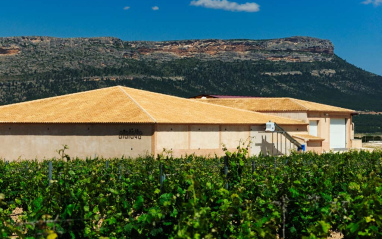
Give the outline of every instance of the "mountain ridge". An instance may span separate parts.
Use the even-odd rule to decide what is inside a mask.
[[[53,63],[62,68],[80,69],[79,64],[99,68],[107,66],[122,67],[121,61],[125,59],[167,61],[194,57],[203,60],[221,60],[227,62],[238,60],[249,60],[258,61],[265,60],[274,61],[299,62],[330,61],[334,51],[334,46],[329,40],[307,37],[295,37],[267,40],[221,40],[217,39],[195,40],[160,41],[125,41],[112,37],[84,38],[27,37],[6,37],[0,39],[0,62],[5,62],[3,58],[12,57],[20,68],[19,73],[16,68],[12,69],[6,64],[0,65],[0,74],[16,75],[54,70],[53,66],[45,63]],[[60,62],[56,57],[68,56]],[[42,69],[41,62],[45,64]],[[8,69],[17,72],[9,72]]]
[[[162,41],[126,41],[113,37],[79,38],[64,38],[33,36],[0,38],[0,105],[120,84],[133,87],[186,97],[204,93],[257,96],[284,96],[319,102],[357,110],[382,111],[382,77],[365,71],[346,62],[334,53],[334,46],[331,41],[317,38],[299,36],[265,40],[232,39],[228,40],[215,39]]]

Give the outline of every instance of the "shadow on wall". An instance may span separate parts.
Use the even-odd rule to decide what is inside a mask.
[[[262,154],[267,155],[283,155],[284,153],[276,148],[275,143],[272,143],[267,140],[267,136],[266,135],[262,135],[264,136],[261,136],[261,143],[259,144],[255,144],[255,146],[260,146],[261,152]]]
[[[0,136],[17,135],[39,135],[43,136],[47,135],[54,136],[115,136],[121,139],[132,138],[146,136],[153,136],[153,125],[149,124],[122,124],[124,123],[116,124],[97,123],[89,124],[77,124],[75,123],[71,124],[63,123],[41,124],[23,123],[17,124],[4,124],[0,125]]]

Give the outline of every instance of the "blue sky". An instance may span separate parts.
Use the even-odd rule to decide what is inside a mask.
[[[166,40],[189,39],[267,39],[294,36],[309,36],[332,40],[335,46],[335,53],[349,62],[369,71],[382,75],[382,0],[205,0],[81,0],[0,0],[1,5],[0,20],[0,37],[15,36],[91,37],[104,36],[112,36],[127,40]]]

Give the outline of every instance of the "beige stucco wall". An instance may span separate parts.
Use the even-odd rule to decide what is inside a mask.
[[[217,125],[192,125],[191,124],[189,134],[190,132],[190,149],[216,149],[221,148],[219,126]]]
[[[302,112],[298,111],[294,112],[289,112],[290,111],[286,112],[260,112],[263,113],[269,114],[277,116],[284,117],[292,119],[301,120],[305,122],[308,122],[307,116],[307,112]]]
[[[179,149],[184,149],[189,148],[189,132],[188,134],[189,129],[188,125],[157,125],[156,142],[156,150],[159,152],[164,149],[170,150]]]
[[[291,151],[295,150],[298,148],[288,140],[283,134],[274,132],[265,132],[264,126],[251,126],[251,148],[250,155],[257,155],[261,153],[265,155],[289,155]],[[292,126],[282,125],[280,126],[291,135],[298,134],[307,134],[307,125]]]
[[[362,144],[362,140],[360,139],[351,139],[352,143],[352,148],[357,149],[359,149],[363,147]]]
[[[155,143],[156,141],[155,153],[160,153],[164,151],[162,149],[171,150],[174,157],[179,157],[192,154],[203,156],[212,156],[216,155],[221,156],[225,153],[222,149],[224,144],[229,151],[235,151],[240,142],[248,141],[249,137],[249,125],[158,125],[157,127]]]
[[[57,150],[62,149],[65,144],[70,148],[65,151],[69,156],[82,158],[98,156],[108,158],[126,156],[137,157],[141,155],[151,154],[152,145],[153,125],[147,124],[138,125],[118,124],[0,124],[0,157],[7,160],[24,159],[42,159],[46,158],[59,157]],[[137,132],[133,132],[127,133],[130,129]]]
[[[352,145],[352,139],[354,139],[354,128],[352,125],[352,117],[350,113],[342,113],[324,112],[318,111],[316,112],[263,112],[270,114],[289,118],[293,119],[302,120],[308,123],[313,120],[317,120],[318,122],[317,136],[324,139],[322,143],[322,151],[325,152],[330,151],[330,118],[343,118],[347,119],[346,122],[346,147],[351,149]],[[311,150],[318,151],[317,147],[313,147],[315,148]],[[307,130],[309,133],[309,125]],[[309,145],[307,149],[309,151]]]
[[[250,145],[264,144],[258,147],[265,152],[270,149],[278,149],[282,153],[288,153],[291,149],[290,145],[281,134],[273,136],[273,145],[271,133],[264,132],[264,125],[259,126],[241,125],[208,125],[132,124],[0,124],[0,157],[7,160],[24,159],[48,159],[54,157],[59,157],[57,150],[62,149],[64,144],[69,146],[66,152],[69,156],[82,158],[98,156],[108,158],[125,156],[134,158],[142,155],[162,153],[164,149],[171,150],[174,157],[178,157],[193,154],[205,156],[221,156],[225,153],[222,149],[224,144],[229,151],[235,151],[240,142],[245,142],[246,147],[249,143],[249,138],[254,142]],[[292,133],[294,132],[303,133],[307,130],[307,126],[283,126],[283,128]],[[258,154],[258,149],[250,147],[250,154]]]
[[[312,120],[317,120],[318,122],[317,136],[324,139],[321,144],[321,151],[318,146],[310,147],[307,143],[307,150],[310,150],[318,152],[326,152],[330,151],[330,118],[346,118],[346,148],[358,147],[357,143],[351,143],[354,138],[354,128],[352,125],[352,117],[350,113],[339,113],[316,111],[318,112],[261,112],[273,115],[285,117],[298,120],[302,120],[307,123]],[[308,124],[307,132],[309,132],[309,126]],[[291,131],[287,130],[293,134],[293,130]],[[265,135],[263,135],[262,138],[265,138]],[[319,143],[314,143],[315,145]],[[310,144],[313,145],[313,143]]]
[[[306,125],[281,125],[282,128],[286,131],[292,135],[295,134],[306,134],[307,132],[308,126]]]
[[[330,119],[333,118],[345,118],[346,120],[346,146],[347,148],[351,148],[351,140],[354,134],[353,132],[352,125],[352,119],[350,113],[335,113],[315,112],[309,112],[308,115],[308,120],[317,120],[318,122],[317,136],[324,139],[322,143],[322,148],[324,152],[326,152],[330,151]],[[308,133],[309,131],[309,125],[308,127]]]
[[[238,147],[239,145],[242,147],[246,147],[249,143],[250,139],[249,130],[249,126],[245,125],[246,126],[239,126],[230,125],[226,126],[221,126],[221,143],[225,145],[226,147],[230,149],[234,149]]]
[[[322,141],[309,141],[306,143],[307,151],[309,151],[314,152],[320,154],[322,153]]]
[[[352,117],[348,115],[346,119],[347,119],[346,122],[346,148],[352,148],[352,139],[354,139],[354,133],[352,125]]]

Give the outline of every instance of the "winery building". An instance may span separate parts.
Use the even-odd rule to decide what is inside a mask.
[[[308,134],[295,136],[297,138],[302,141],[310,147],[317,146],[315,151],[319,153],[326,152],[332,150],[337,151],[341,151],[353,148],[362,148],[362,142],[354,138],[354,124],[352,121],[352,116],[358,114],[353,110],[347,109],[308,101],[291,98],[246,97],[227,96],[213,95],[201,95],[193,98],[199,99],[199,101],[256,112],[259,112],[271,115],[280,116],[292,119],[305,121],[308,125]]]
[[[0,157],[7,160],[28,159],[45,159],[59,156],[57,151],[66,145],[70,148],[66,152],[69,156],[82,158],[98,156],[107,158],[118,157],[136,157],[142,155],[155,155],[164,151],[162,149],[171,150],[174,157],[192,154],[209,156],[224,155],[223,145],[230,150],[235,150],[239,144],[249,145],[250,154],[255,155],[261,152],[267,154],[287,154],[298,148],[287,139],[286,135],[308,135],[308,122],[274,115],[260,113],[213,104],[196,100],[192,100],[120,86],[107,88],[2,106],[0,108]],[[286,131],[282,134],[265,131],[265,124],[270,121],[275,122]]]

